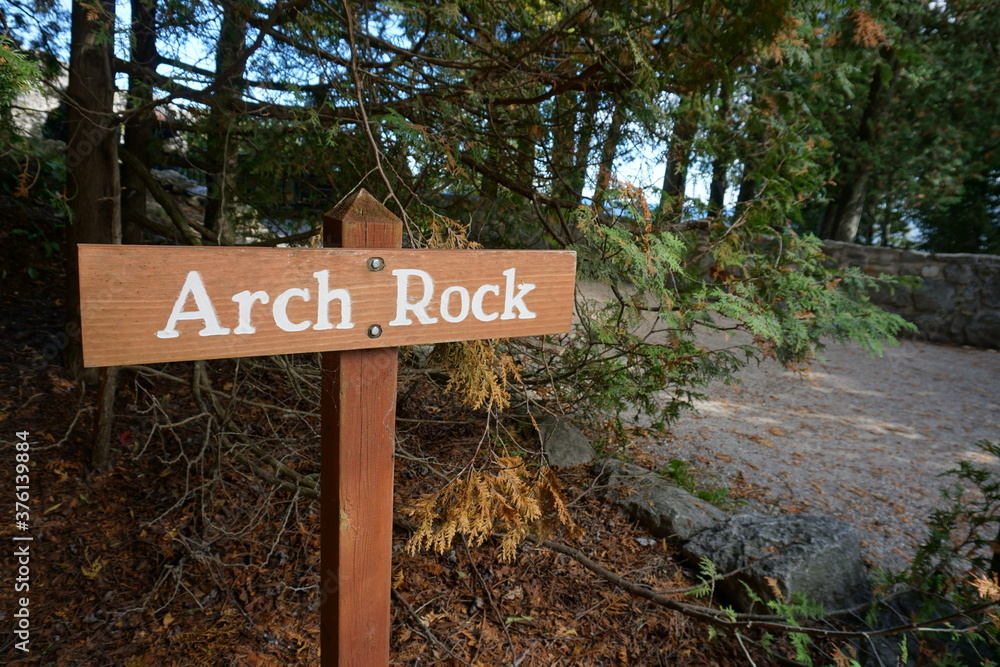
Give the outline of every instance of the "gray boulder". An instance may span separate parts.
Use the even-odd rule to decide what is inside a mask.
[[[928,341],[935,342],[946,342],[949,340],[948,329],[948,324],[945,319],[937,315],[924,314],[915,316],[912,320],[917,326],[919,330]]]
[[[634,464],[611,459],[600,463],[603,480],[609,487],[613,499],[635,521],[641,524],[655,537],[685,540],[724,521],[728,516],[717,508],[664,479],[660,475]]]
[[[985,311],[980,313],[967,325],[965,330],[967,343],[974,346],[1000,348],[1000,311]]]
[[[208,193],[207,187],[200,185],[195,181],[188,178],[176,170],[170,169],[159,170],[157,169],[150,169],[151,174],[170,192],[188,197],[196,205],[203,205]]]
[[[913,302],[915,307],[922,312],[939,314],[951,312],[955,306],[956,289],[953,285],[941,280],[924,280],[923,289],[916,291],[913,295]]]
[[[785,602],[791,601],[793,595],[799,594],[821,605],[828,611],[844,609],[870,601],[872,593],[871,584],[861,558],[860,538],[852,526],[833,518],[802,514],[780,516],[740,515],[695,536],[683,548],[685,555],[695,564],[706,558],[711,560],[720,574],[736,572],[718,583],[719,589],[743,612],[770,613],[763,605],[754,603],[744,587],[744,582],[764,601],[776,598],[769,580],[773,578]]]
[[[167,190],[177,194],[185,194],[188,189],[198,186],[197,182],[172,169],[152,169],[151,173]]]
[[[554,416],[545,416],[536,421],[544,454],[549,466],[573,466],[586,464],[591,462],[593,457],[593,448],[591,444],[581,431],[569,422]]]
[[[878,305],[900,309],[909,308],[912,298],[912,290],[906,287],[901,286],[893,287],[883,285],[875,288],[871,295],[872,301]]]
[[[983,305],[989,308],[1000,308],[1000,275],[985,276],[981,292]]]

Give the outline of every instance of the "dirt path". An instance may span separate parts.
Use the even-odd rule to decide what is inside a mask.
[[[715,477],[718,485],[731,485],[742,480],[765,491],[759,501],[750,501],[754,512],[802,511],[828,515],[850,522],[861,531],[865,554],[872,564],[895,570],[903,567],[924,533],[927,514],[941,504],[940,489],[951,481],[937,476],[963,459],[995,466],[974,444],[978,439],[1000,440],[1000,353],[904,340],[901,347],[888,350],[884,358],[872,359],[857,346],[832,345],[806,373],[796,375],[771,360],[741,373],[742,386],[712,385],[706,393],[712,398],[698,405],[700,414],[685,416],[672,429],[670,439],[649,444],[649,451],[665,462],[676,457]]]

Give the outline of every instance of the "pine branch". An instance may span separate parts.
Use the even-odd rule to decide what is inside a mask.
[[[831,639],[871,639],[902,634],[908,632],[955,632],[956,628],[947,626],[951,622],[1000,607],[997,602],[985,602],[922,622],[904,623],[876,630],[836,630],[810,626],[800,626],[788,624],[784,616],[736,613],[674,600],[617,574],[593,560],[580,550],[559,542],[530,535],[527,539],[546,549],[569,556],[593,573],[634,596],[647,600],[657,605],[720,628],[731,630],[754,628],[787,633],[800,633],[815,637]],[[866,604],[854,608],[838,610],[828,613],[826,618],[859,614],[870,605]],[[418,527],[415,523],[399,517],[393,517],[393,526],[413,533]],[[493,537],[502,539],[506,534],[494,533]],[[732,573],[725,573],[722,578]]]

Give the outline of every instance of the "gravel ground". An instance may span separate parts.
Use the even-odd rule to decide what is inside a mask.
[[[973,444],[979,439],[1000,440],[1000,353],[906,340],[897,348],[888,349],[883,358],[873,359],[859,347],[834,344],[805,372],[792,372],[770,360],[741,372],[739,386],[713,385],[705,392],[711,399],[698,404],[699,413],[687,415],[671,428],[671,438],[648,443],[648,451],[664,462],[675,457],[689,462],[696,470],[711,476],[704,483],[728,486],[747,484],[758,492],[745,511],[777,512],[786,511],[829,515],[851,523],[861,531],[864,556],[873,565],[894,570],[904,568],[925,530],[925,517],[941,502],[940,489],[951,481],[937,477],[963,459],[998,467]],[[724,339],[707,339],[705,344],[725,344]]]

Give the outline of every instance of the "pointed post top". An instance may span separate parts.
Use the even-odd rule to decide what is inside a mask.
[[[346,223],[358,223],[370,221],[381,222],[399,221],[398,218],[364,188],[360,188],[346,198],[325,214],[324,219],[331,219]]]
[[[400,248],[402,238],[402,221],[377,200],[363,187],[345,199],[325,215],[323,221],[323,247],[358,248]]]

